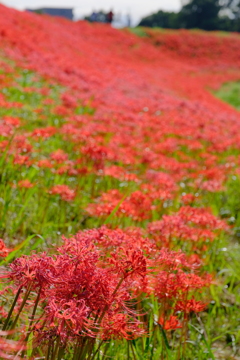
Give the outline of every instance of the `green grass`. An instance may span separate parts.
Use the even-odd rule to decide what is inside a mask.
[[[238,110],[240,110],[240,81],[236,82],[231,82],[223,84],[221,88],[217,91],[215,93],[216,96],[225,102],[231,105],[237,109]]]
[[[164,34],[179,34],[179,30],[180,31],[185,29],[171,29],[159,27],[150,27],[138,26],[134,28],[128,28],[129,31],[140,37],[148,37],[150,36],[148,32],[149,31]],[[217,37],[228,37],[234,35],[230,32],[220,31],[207,31],[199,29],[195,28],[197,29],[188,29],[187,31],[191,34],[196,34],[209,35],[209,34],[213,35]]]
[[[140,37],[148,37],[148,36],[143,27],[137,27],[133,28],[129,28],[128,30],[132,33]]]

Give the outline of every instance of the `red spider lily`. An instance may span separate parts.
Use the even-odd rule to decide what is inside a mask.
[[[66,185],[55,185],[50,189],[49,193],[53,195],[57,194],[60,195],[62,200],[67,201],[73,201],[76,196],[76,195],[75,191],[71,189]]]
[[[57,150],[50,155],[50,158],[56,162],[57,163],[61,163],[65,162],[68,158],[68,156],[63,150],[59,149]]]
[[[215,217],[215,216],[211,214],[210,210],[202,208],[193,208],[189,206],[185,206],[187,207],[181,207],[179,213],[181,217],[185,221],[199,225],[203,227],[206,227],[218,229],[228,229],[228,226],[225,221],[220,220]]]
[[[19,341],[15,341],[4,338],[4,336],[10,335],[9,334],[9,332],[0,331],[0,355],[1,359],[5,359],[20,360],[20,357],[16,355],[13,354],[19,351],[19,350],[23,350],[25,347],[23,343]]]
[[[227,230],[228,226],[225,222],[212,215],[208,209],[200,208],[194,208],[189,206],[185,206],[180,208],[179,212],[174,215],[164,215],[162,220],[156,221],[148,224],[148,228],[149,232],[153,237],[156,241],[159,246],[163,245],[171,247],[173,240],[188,240],[193,241],[197,243],[208,240],[213,241],[216,235],[217,231],[222,229]]]
[[[215,180],[207,180],[209,181],[205,181],[199,184],[197,184],[198,187],[204,190],[206,190],[210,192],[214,192],[214,193],[219,191],[223,191],[224,190],[223,181]]]
[[[139,239],[142,235],[141,230],[131,229],[124,231],[119,229],[113,230],[104,226],[99,229],[85,230],[70,238],[63,238],[64,243],[58,250],[58,255],[50,256],[44,253],[23,256],[13,261],[8,276],[14,282],[16,289],[16,303],[19,303],[18,312],[13,323],[15,325],[24,306],[38,306],[39,317],[32,322],[27,333],[27,340],[30,333],[34,333],[34,341],[37,346],[55,346],[56,340],[63,349],[78,344],[81,338],[92,342],[96,338],[102,341],[113,339],[135,339],[146,334],[145,326],[139,319],[140,314],[135,308],[134,297],[141,295],[142,291],[156,295],[160,302],[165,302],[166,311],[174,307],[175,311],[182,311],[184,305],[188,311],[201,310],[200,303],[187,300],[188,294],[193,290],[199,289],[209,284],[210,278],[202,278],[194,273],[195,267],[190,263],[182,252],[175,252],[165,249],[157,252],[152,241],[146,238]],[[171,330],[182,327],[175,316],[171,316],[167,321],[163,313],[164,322],[160,317],[159,322],[165,330]],[[118,246],[118,251],[106,254],[106,246],[113,249]],[[152,257],[152,260],[148,259],[141,249],[143,244],[148,257]],[[3,325],[8,329],[10,316]],[[12,311],[11,316],[16,314]]]
[[[20,180],[18,183],[18,187],[21,188],[27,188],[25,189],[29,188],[27,189],[34,187],[34,184],[30,182],[30,180],[28,179],[24,179],[26,180]]]
[[[48,98],[44,100],[43,103],[45,105],[53,105],[54,104],[54,100],[49,98]]]
[[[77,105],[77,98],[76,98],[72,95],[67,93],[63,93],[65,94],[62,94],[61,98],[65,107],[71,108],[75,108]]]
[[[182,324],[181,324],[176,316],[171,315],[168,320],[167,320],[162,317],[159,318],[158,322],[162,327],[163,329],[167,331],[168,330],[174,330],[180,328],[182,328]]]
[[[181,198],[182,203],[185,205],[190,205],[194,203],[198,198],[196,195],[192,194],[188,193],[190,194],[183,194]]]
[[[153,241],[143,236],[143,231],[139,228],[130,228],[123,230],[118,228],[114,229],[111,229],[105,226],[100,227],[102,228],[88,230],[78,233],[75,237],[71,239],[69,246],[75,242],[75,238],[80,238],[78,239],[84,238],[97,244],[104,252],[108,249],[112,251],[117,248],[132,249],[136,249],[141,250],[148,254],[155,251],[155,245]],[[66,242],[69,240],[64,238]]]
[[[67,108],[69,107],[62,105],[57,106],[54,110],[54,112],[56,115],[65,116],[71,115],[71,108]]]
[[[166,248],[163,248],[156,252],[156,256],[154,260],[155,262],[155,266],[160,269],[172,271],[178,270],[179,268],[190,269],[192,268],[191,264],[188,261],[186,255],[181,251],[171,251]]]
[[[8,137],[14,134],[16,128],[19,127],[20,123],[20,121],[18,118],[10,117],[4,117],[4,118],[0,120],[0,135],[6,137]]]
[[[212,281],[211,275],[207,275],[201,276],[195,273],[199,266],[199,264],[189,262],[185,255],[181,251],[175,252],[166,249],[162,249],[158,258],[154,262],[154,271],[152,275],[150,272],[149,279],[149,291],[154,292],[160,301],[167,301],[174,302],[178,299],[179,300],[184,299],[194,290],[209,286]]]
[[[4,140],[0,142],[0,149],[4,151],[8,146],[9,144],[8,140]]]
[[[200,312],[204,310],[207,306],[207,304],[197,301],[193,298],[192,299],[185,301],[178,301],[175,307],[175,311],[181,311],[187,314],[191,312]]]
[[[26,153],[30,153],[32,150],[32,146],[29,142],[25,135],[19,135],[14,137],[14,142],[11,143],[11,145],[10,152],[13,153],[19,154]]]
[[[104,160],[106,159],[110,160],[114,160],[115,155],[113,153],[109,147],[94,144],[92,145],[90,144],[85,146],[81,149],[82,153],[86,156],[86,159],[89,159],[93,161],[94,165],[97,169],[102,168],[103,168]]]
[[[116,269],[120,274],[123,274],[124,278],[134,274],[135,275],[139,275],[143,277],[146,275],[146,259],[141,250],[137,249],[138,250],[125,250],[125,252],[122,248],[123,252],[120,251],[119,250],[118,254],[114,253],[112,253],[110,263],[112,263]],[[122,254],[120,255],[119,256],[119,252]]]
[[[169,192],[176,191],[176,183],[173,178],[168,174],[163,172],[159,172],[151,170],[148,170],[146,176],[147,179],[153,184],[166,190],[167,190],[171,191]]]
[[[53,167],[53,165],[50,160],[46,159],[41,159],[43,160],[39,160],[37,163],[37,166],[41,168],[49,168],[49,169]]]
[[[109,176],[111,176],[120,180],[131,181],[136,181],[137,183],[138,179],[137,176],[134,174],[126,172],[123,168],[113,165],[113,166],[105,168],[104,169],[103,174]],[[100,174],[101,176],[101,171]]]
[[[85,231],[66,239],[56,255],[34,254],[16,259],[10,266],[9,278],[14,282],[16,306],[5,323],[7,328],[25,319],[20,310],[25,305],[27,312],[37,308],[36,317],[31,318],[28,334],[33,333],[34,342],[45,350],[50,345],[49,357],[57,353],[58,342],[72,352],[73,348],[95,340],[100,342],[114,338],[131,340],[144,334],[144,327],[139,321],[135,297],[156,297],[161,315],[158,323],[166,330],[175,329],[181,326],[173,311],[183,311],[184,321],[190,313],[204,310],[205,305],[190,296],[211,283],[211,277],[203,273],[201,255],[220,232],[228,229],[226,223],[213,215],[209,209],[201,208],[199,198],[207,192],[222,191],[227,179],[239,164],[237,156],[229,157],[229,152],[239,153],[240,148],[239,113],[210,95],[207,88],[218,88],[221,83],[239,78],[240,52],[239,37],[230,34],[228,38],[202,34],[192,34],[187,31],[164,33],[147,29],[149,36],[142,39],[100,24],[93,26],[85,22],[73,22],[27,13],[20,13],[0,5],[0,45],[18,67],[24,66],[64,86],[64,91],[58,104],[51,98],[44,99],[33,111],[33,122],[29,133],[25,130],[28,120],[4,116],[0,121],[1,151],[7,153],[6,161],[15,169],[22,167],[23,173],[31,166],[40,173],[39,182],[45,173],[57,178],[62,174],[68,185],[72,180],[84,184],[86,175],[93,176],[92,203],[86,207],[89,216],[106,217],[115,211],[115,217],[123,226],[132,220],[146,225],[148,230],[99,228]],[[55,185],[48,191],[66,201],[75,201],[76,191],[65,185]],[[13,65],[1,64],[0,82],[4,87],[16,86],[9,75],[13,72]],[[7,96],[0,94],[0,105],[5,112],[26,105],[7,102]],[[52,154],[46,160],[38,139],[43,139]],[[74,148],[74,153],[68,150],[68,154],[61,148],[55,151],[53,146],[56,134],[57,145],[62,138],[64,149]],[[74,115],[79,104],[95,114]],[[24,89],[50,97],[50,89],[39,89]],[[172,251],[175,246],[191,249],[191,255]],[[22,179],[17,186],[29,188],[33,185]],[[41,104],[49,104],[46,108],[54,116],[47,118]],[[35,119],[46,127],[33,128]],[[183,206],[174,214],[179,197]],[[121,190],[110,187],[119,183]],[[2,243],[3,256],[8,251]],[[132,192],[124,191],[125,185]],[[189,194],[181,196],[183,190]],[[47,125],[53,122],[57,127]]]
[[[14,158],[13,164],[14,163],[16,165],[21,165],[21,166],[25,165],[26,166],[30,166],[32,162],[31,161],[29,157],[30,156],[24,155],[16,155]]]
[[[61,166],[57,169],[55,171],[56,173],[61,175],[62,174],[68,174],[69,176],[74,175],[78,175],[78,171],[75,169],[74,165],[75,165],[73,161],[67,160],[69,161],[65,161],[63,166]]]
[[[20,288],[24,287],[28,287],[30,285],[34,287],[44,288],[50,284],[54,275],[54,260],[50,257],[46,256],[46,255],[42,253],[40,257],[34,254],[29,259],[26,255],[16,259],[10,266],[11,271],[9,275],[10,279],[14,279],[14,281],[18,284]]]
[[[12,117],[4,117],[4,122],[9,125],[15,127],[19,127],[21,122],[22,121],[18,118]]]
[[[79,300],[71,300],[67,301],[63,299],[59,300],[57,299],[51,298],[46,308],[47,317],[51,327],[57,326],[57,333],[61,336],[65,335],[61,332],[65,326],[69,326],[70,330],[73,334],[79,334],[87,324],[90,311],[90,309],[85,305],[85,301],[83,299]]]
[[[11,127],[4,124],[0,124],[0,135],[6,137],[8,137],[12,135],[12,129]]]
[[[111,214],[113,210],[117,208],[116,214],[119,216],[128,216],[132,218],[137,221],[141,221],[150,217],[154,207],[152,203],[152,199],[147,195],[140,191],[134,191],[129,197],[125,197],[117,190],[111,190],[106,193],[103,193],[101,197],[96,204],[90,204],[87,209],[89,213],[95,216],[105,216]]]
[[[43,138],[47,138],[53,136],[57,131],[58,130],[54,127],[45,127],[47,128],[42,128],[36,129],[33,131],[32,136],[42,137]]]
[[[194,266],[194,265],[197,266],[201,265],[203,261],[198,254],[191,254],[188,258],[188,262]]]
[[[187,293],[192,290],[201,288],[209,285],[209,279],[203,279],[198,276],[194,274],[187,274],[181,270],[174,272],[160,271],[157,276],[155,282],[154,280],[154,285],[155,289],[154,289],[156,296],[160,299],[169,299],[173,300],[178,299],[184,297],[184,293]]]
[[[15,260],[10,266],[11,270],[8,276],[18,284],[19,289],[26,288],[25,299],[30,289],[39,292],[41,301],[47,302],[44,311],[44,318],[36,329],[40,341],[46,340],[49,334],[53,332],[60,337],[63,344],[69,339],[74,339],[81,332],[92,337],[96,337],[105,321],[105,316],[121,320],[121,327],[126,327],[133,330],[137,328],[140,324],[132,310],[128,308],[126,301],[130,300],[131,296],[128,290],[130,283],[125,281],[131,274],[144,276],[146,272],[146,262],[140,251],[126,252],[125,256],[113,257],[109,259],[107,267],[101,268],[99,260],[100,253],[88,236],[78,234],[75,238],[65,239],[65,243],[59,250],[60,254],[53,258],[43,254],[33,255],[29,257],[25,256]],[[119,331],[118,338],[120,335],[120,329],[116,323],[115,334]],[[122,329],[122,338],[127,336]],[[118,270],[122,276],[119,281]],[[138,334],[144,333],[139,328]],[[104,336],[109,332],[109,327]],[[109,265],[113,263],[114,267]]]
[[[6,257],[10,251],[10,249],[6,248],[6,247],[2,239],[0,239],[0,257]]]
[[[142,323],[136,319],[129,319],[127,314],[112,314],[106,316],[101,324],[102,330],[100,336],[105,341],[114,338],[119,339],[123,339],[132,340],[137,338],[146,334],[146,332],[142,325]]]
[[[164,200],[169,200],[174,198],[174,193],[168,190],[159,189],[159,187],[157,186],[153,186],[149,184],[142,184],[141,186],[141,190],[148,196],[151,201],[155,201],[156,200],[161,202],[162,204]]]

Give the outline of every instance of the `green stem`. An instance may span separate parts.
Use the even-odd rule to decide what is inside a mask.
[[[52,344],[51,344],[49,340],[49,343],[47,351],[46,360],[50,360],[50,356]]]
[[[101,322],[105,314],[108,309],[109,306],[113,301],[113,299],[112,300],[109,305],[108,305],[105,306],[103,310],[102,314],[99,319],[99,324],[101,324]],[[120,280],[115,289],[112,295],[112,298],[114,297],[116,293],[120,287],[123,281],[124,281],[124,277],[121,279]]]
[[[110,345],[110,342],[108,342],[105,347],[104,352],[102,357],[105,358],[105,357]]]
[[[55,360],[58,354],[59,347],[60,343],[60,337],[58,337],[55,347],[55,349],[53,349],[53,351],[52,355],[51,360]]]
[[[29,320],[29,326],[27,332],[26,338],[25,339],[26,344],[28,340],[31,333],[33,329],[33,323],[35,316],[37,308],[39,301],[40,299],[41,289],[40,287],[39,292],[37,298],[35,302],[35,303],[32,314]],[[26,350],[24,350],[21,355],[22,359],[24,357],[25,351]]]
[[[89,346],[88,346],[87,342],[81,351],[80,355],[77,360],[86,360],[86,355],[88,351]]]
[[[32,283],[30,283],[26,291],[26,293],[23,300],[17,315],[11,327],[11,330],[14,329],[18,320],[22,310],[25,305],[31,291]]]
[[[8,316],[3,326],[3,329],[1,330],[5,331],[6,330],[10,319],[15,306],[21,292],[22,288],[21,286],[18,290],[18,291],[15,297],[10,310],[8,314]]]
[[[134,360],[137,360],[135,355],[132,343],[131,341],[130,344],[133,356]]]
[[[103,339],[99,344],[99,345],[93,355],[89,360],[94,360],[95,357],[99,351],[100,348],[103,343]]]
[[[26,339],[24,340],[27,341],[29,337],[31,332],[32,332],[32,327],[36,312],[38,304],[40,299],[41,291],[41,287],[40,287],[37,298],[35,302],[35,303],[32,314],[29,320],[30,322],[28,330]]]
[[[82,338],[84,339],[81,339],[81,343],[79,340],[75,346],[73,358],[72,360],[76,360],[80,359],[83,351],[84,345],[85,341],[86,343],[86,338]]]
[[[58,359],[56,360],[61,360],[63,355],[64,355],[65,347],[60,347],[59,350],[58,355]]]

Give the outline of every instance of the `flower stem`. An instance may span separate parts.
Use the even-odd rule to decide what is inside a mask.
[[[22,288],[21,286],[18,290],[18,291],[15,297],[10,310],[9,311],[7,318],[3,326],[2,330],[4,331],[6,330],[10,319],[15,306],[18,299],[20,295]]]
[[[15,328],[17,322],[22,310],[25,305],[31,291],[32,283],[30,283],[27,289],[23,300],[17,315],[11,327],[11,330]]]

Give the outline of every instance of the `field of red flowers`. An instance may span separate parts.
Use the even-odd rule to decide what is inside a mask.
[[[240,354],[240,287],[240,132],[240,112],[236,109],[213,95],[224,83],[240,81],[240,35],[183,31],[145,30],[143,38],[127,30],[116,30],[105,24],[91,24],[83,21],[75,22],[13,10],[0,5],[0,254],[1,260],[0,359],[91,360],[115,359],[120,360],[240,360]]]

